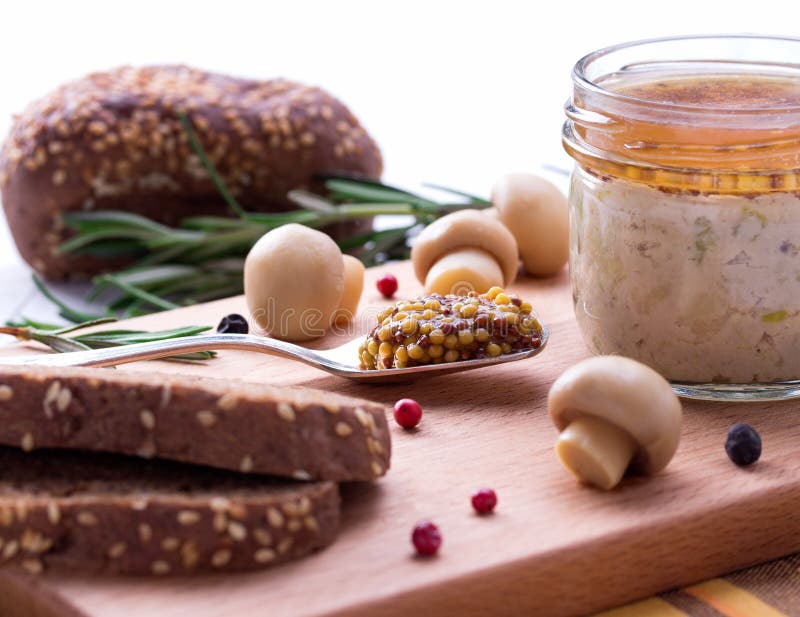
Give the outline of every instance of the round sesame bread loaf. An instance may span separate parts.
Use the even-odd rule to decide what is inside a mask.
[[[339,498],[336,484],[329,482],[307,483],[284,481],[162,461],[141,461],[121,456],[60,451],[25,452],[0,446],[0,567],[19,569],[35,574],[45,571],[86,571],[162,575],[257,569],[297,558],[332,543],[339,525]]]
[[[59,215],[66,211],[112,209],[132,211],[171,225],[186,216],[229,213],[189,144],[178,114],[186,113],[211,160],[244,208],[256,211],[288,210],[287,191],[297,188],[312,188],[315,173],[350,173],[378,179],[383,164],[377,145],[345,105],[325,91],[285,80],[253,81],[211,73],[184,66],[171,66],[125,67],[93,74],[66,84],[31,105],[17,117],[0,153],[0,192],[10,227],[21,256],[41,275],[51,279],[82,278],[123,263],[89,256],[69,257],[54,252],[68,235]]]

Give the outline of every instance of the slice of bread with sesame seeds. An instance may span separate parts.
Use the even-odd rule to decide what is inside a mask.
[[[377,144],[345,105],[324,90],[283,79],[257,81],[237,78],[179,65],[137,67],[126,66],[92,74],[65,84],[33,103],[16,117],[0,153],[0,191],[9,226],[21,256],[41,275],[50,279],[83,278],[126,262],[119,258],[61,254],[56,249],[70,234],[60,215],[65,212],[95,210],[127,210],[173,226],[187,216],[231,214],[190,145],[178,117],[185,112],[212,163],[243,207],[253,211],[280,211],[294,208],[286,194],[293,188],[320,188],[315,175],[338,173],[380,178],[383,162]]]
[[[34,574],[47,570],[77,570],[134,574],[185,574],[262,568],[302,556],[333,543],[339,525],[339,497],[336,484],[329,482],[292,482],[164,461],[144,461],[117,455],[52,450],[27,453],[15,448],[0,447],[0,567],[21,569]]]
[[[18,447],[25,451],[46,448],[90,450],[167,459],[248,473],[267,474],[299,480],[363,481],[376,479],[387,471],[390,461],[390,434],[383,405],[318,390],[198,377],[90,368],[0,367],[0,444]]]

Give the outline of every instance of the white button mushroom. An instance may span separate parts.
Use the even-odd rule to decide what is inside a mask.
[[[500,220],[499,212],[497,208],[493,206],[492,207],[486,208],[480,211],[484,214],[493,218],[497,220]]]
[[[628,469],[647,474],[657,473],[669,463],[679,444],[682,413],[681,404],[667,381],[652,369],[634,360],[618,356],[598,356],[583,361],[566,370],[553,384],[548,394],[548,406],[551,419],[561,432],[556,445],[556,451],[561,463],[582,481],[607,490],[615,487]]]
[[[411,258],[417,279],[424,284],[427,293],[449,294],[454,293],[463,295],[470,291],[483,293],[494,286],[505,287],[515,279],[519,264],[516,240],[511,233],[498,221],[476,210],[462,210],[443,217],[428,225],[418,236],[411,252]]]
[[[559,189],[545,179],[531,174],[515,173],[501,178],[493,187],[491,200],[496,209],[498,218],[513,234],[519,246],[519,254],[527,273],[534,276],[550,276],[559,272],[567,261],[569,252],[569,222],[567,201]]]
[[[503,272],[494,257],[485,251],[474,248],[465,248],[441,257],[430,269],[425,278],[425,288],[428,293],[433,293],[465,295],[472,291],[482,293],[495,286],[500,286],[498,282],[504,280]]]
[[[337,325],[344,325],[353,319],[357,310],[360,299],[363,289],[365,268],[362,262],[356,258],[350,255],[342,255],[344,267],[344,287],[342,297],[339,303],[339,307],[335,314],[334,320]]]
[[[255,244],[246,258],[244,270],[244,287],[249,310],[258,325],[276,338],[297,341],[309,340],[323,335],[328,328],[343,296],[345,268],[340,250],[334,241],[324,233],[296,224],[288,224],[268,232]]]

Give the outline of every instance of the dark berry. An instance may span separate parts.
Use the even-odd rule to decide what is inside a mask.
[[[412,428],[418,425],[421,419],[423,414],[421,406],[414,400],[407,397],[396,402],[394,406],[394,417],[397,423],[402,427],[406,429]]]
[[[472,506],[478,514],[487,514],[493,511],[497,503],[497,497],[494,490],[487,488],[481,488],[472,495],[471,500]]]
[[[750,465],[758,460],[760,456],[762,447],[761,439],[758,433],[754,428],[747,424],[741,423],[736,423],[729,430],[725,444],[725,449],[727,454],[731,461],[737,465],[742,466]]]
[[[436,554],[440,547],[442,542],[442,536],[437,526],[429,521],[421,521],[414,526],[411,539],[416,550],[419,555],[428,556]]]
[[[396,276],[386,273],[377,280],[376,285],[378,290],[385,298],[389,299],[393,297],[398,288],[398,282]]]
[[[217,333],[243,334],[247,334],[249,331],[248,322],[242,315],[236,314],[231,314],[222,318],[217,328]]]

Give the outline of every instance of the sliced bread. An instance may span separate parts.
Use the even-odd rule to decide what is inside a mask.
[[[329,482],[292,482],[164,461],[145,461],[117,455],[50,450],[26,454],[17,448],[0,447],[0,566],[18,568],[34,574],[47,570],[86,570],[104,572],[165,575],[261,568],[299,557],[332,543],[339,523],[339,498],[336,484]]]
[[[42,448],[63,448],[111,452],[150,458],[155,457],[249,473],[261,473],[303,480],[359,481],[381,477],[389,467],[391,444],[384,408],[378,404],[321,391],[206,378],[86,368],[7,367],[0,367],[0,444],[20,447],[26,451]]]

